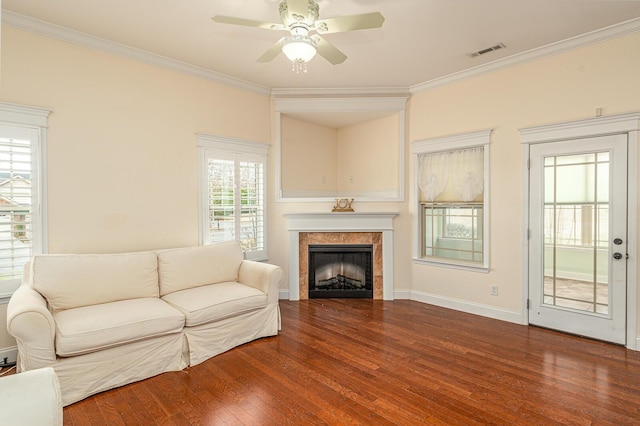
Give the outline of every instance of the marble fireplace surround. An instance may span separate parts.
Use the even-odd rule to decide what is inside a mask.
[[[372,244],[374,248],[374,299],[393,300],[394,296],[393,267],[393,219],[398,213],[351,213],[334,213],[297,213],[285,214],[289,223],[289,300],[308,299],[308,280],[307,276],[308,254],[308,244]]]

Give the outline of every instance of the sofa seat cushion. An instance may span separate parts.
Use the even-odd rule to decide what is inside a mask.
[[[162,335],[181,332],[184,326],[184,316],[177,310],[168,304],[157,298],[140,298],[82,307],[58,312],[53,315],[56,325],[56,353],[60,356],[70,356],[94,352],[103,349]]]
[[[195,326],[219,320],[262,308],[267,305],[267,295],[258,289],[235,282],[224,282],[175,292],[162,297],[162,299],[174,306],[185,315],[185,326]]]

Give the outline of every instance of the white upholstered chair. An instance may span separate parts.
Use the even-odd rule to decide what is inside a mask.
[[[59,426],[63,425],[63,414],[62,401],[59,382],[56,374],[53,368],[47,367],[6,376],[0,378],[0,425],[23,426],[47,426],[52,425]]]

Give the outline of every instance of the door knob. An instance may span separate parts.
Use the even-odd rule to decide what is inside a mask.
[[[623,240],[619,238],[615,238],[613,241],[614,244],[617,245],[621,245],[623,242]]]
[[[613,255],[613,258],[617,260],[622,259],[623,255],[621,253],[617,252],[616,251]]]

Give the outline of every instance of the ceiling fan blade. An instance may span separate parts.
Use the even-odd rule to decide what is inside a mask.
[[[211,19],[216,22],[221,23],[237,25],[267,29],[276,30],[285,30],[286,28],[284,25],[280,24],[257,21],[242,18],[232,17],[220,15],[216,15]]]
[[[381,27],[385,19],[379,12],[373,12],[371,13],[345,16],[332,18],[316,21],[315,26],[317,31],[324,34],[342,32]]]
[[[285,37],[284,37],[279,40],[266,51],[262,56],[257,59],[257,62],[262,63],[270,62],[272,60],[281,52],[282,48],[282,41],[283,41]]]
[[[317,35],[313,36],[317,43],[317,53],[334,65],[340,64],[346,60],[348,57],[333,45],[323,38]]]

